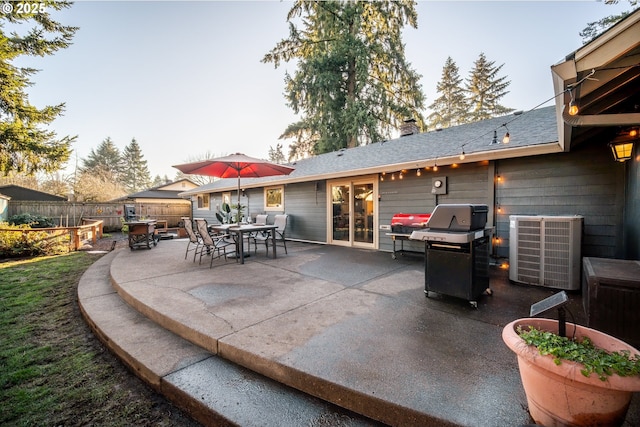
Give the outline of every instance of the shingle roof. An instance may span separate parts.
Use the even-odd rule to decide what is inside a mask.
[[[484,160],[522,156],[525,148],[552,145],[552,149],[559,149],[557,145],[558,140],[555,107],[551,106],[518,114],[514,114],[448,128],[442,130],[420,133],[349,149],[345,149],[308,158],[291,163],[295,169],[290,175],[259,178],[242,178],[242,188],[283,183],[300,182],[312,180],[352,176],[365,173],[388,172],[404,167],[418,167],[431,166],[436,162],[440,165],[478,161],[480,156]],[[223,191],[237,188],[237,178],[218,180],[212,183],[181,193],[183,196],[210,191]],[[496,130],[499,143],[507,130],[511,137],[509,144],[491,144],[494,134]],[[466,161],[457,160],[463,149],[466,156]]]
[[[179,195],[183,190],[164,190],[162,189],[183,181],[188,182],[194,185],[196,185],[191,181],[185,178],[176,181],[164,183],[155,187],[149,189],[134,193],[112,200],[113,201],[122,201],[130,199],[183,199]]]
[[[67,201],[68,198],[44,192],[28,188],[13,184],[7,184],[5,185],[0,185],[0,192],[14,201]]]

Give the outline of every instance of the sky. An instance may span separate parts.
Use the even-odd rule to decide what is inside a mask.
[[[30,102],[37,107],[66,103],[65,113],[49,126],[61,137],[77,135],[73,155],[64,172],[69,174],[108,136],[121,151],[135,138],[142,150],[152,176],[175,177],[177,170],[171,166],[203,158],[206,154],[218,156],[239,152],[258,158],[268,158],[269,148],[283,142],[285,156],[288,152],[288,143],[278,139],[287,126],[297,120],[283,96],[285,72],[295,73],[296,62],[286,63],[277,68],[260,60],[288,33],[287,14],[292,5],[292,1],[80,1],[70,8],[52,15],[62,24],[80,27],[70,47],[45,58],[22,58],[15,64],[32,66],[40,70],[32,79],[33,85],[27,89]],[[632,7],[626,2],[612,6],[596,0],[550,1],[427,1],[417,1],[418,29],[406,27],[403,32],[406,58],[422,77],[421,82],[428,107],[438,96],[436,89],[447,57],[451,57],[459,68],[460,76],[466,78],[481,52],[497,66],[504,64],[499,76],[506,76],[511,83],[501,105],[523,111],[552,104],[554,95],[550,68],[583,45],[578,33],[590,22]]]

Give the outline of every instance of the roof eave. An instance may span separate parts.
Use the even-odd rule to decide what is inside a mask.
[[[287,176],[281,179],[271,180],[267,182],[257,182],[241,186],[243,189],[267,187],[313,181],[322,181],[350,177],[394,172],[399,170],[420,168],[434,165],[443,166],[454,164],[474,163],[481,161],[497,160],[510,158],[531,156],[563,152],[562,148],[557,141],[547,143],[502,149],[498,150],[489,150],[465,154],[465,160],[460,160],[457,154],[443,157],[418,159],[404,162],[330,173],[311,175],[299,178]],[[204,190],[210,193],[217,193],[237,190],[237,185],[229,183],[231,185]],[[199,188],[183,192],[178,195],[185,198],[203,193],[203,189]]]
[[[594,120],[598,121],[597,126],[613,126],[626,124],[628,120],[615,114],[608,114],[603,118],[596,119],[589,116],[575,117],[567,122],[568,114],[564,111],[570,97],[567,93],[568,89],[577,82],[580,74],[601,68],[613,63],[630,66],[629,62],[635,59],[624,59],[626,54],[638,47],[638,34],[640,30],[640,10],[637,10],[593,40],[566,57],[565,60],[551,67],[555,97],[559,144],[567,152],[570,148],[574,127],[592,125]],[[607,123],[601,123],[603,119]]]

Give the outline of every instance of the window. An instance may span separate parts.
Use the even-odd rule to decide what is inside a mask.
[[[265,211],[284,211],[284,187],[282,186],[275,187],[265,188],[264,193],[265,207]]]
[[[197,208],[200,209],[209,209],[210,198],[209,194],[202,194],[197,196]]]

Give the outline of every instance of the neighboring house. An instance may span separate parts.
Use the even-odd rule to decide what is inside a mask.
[[[67,201],[67,198],[51,194],[12,184],[0,185],[0,193],[9,197],[13,201]]]
[[[182,179],[177,181],[164,184],[150,189],[135,193],[113,200],[114,201],[122,201],[128,203],[170,203],[189,204],[189,201],[179,196],[180,193],[191,190],[198,187],[198,185],[187,179]]]
[[[124,220],[143,217],[149,218],[150,217],[167,221],[166,225],[170,227],[176,227],[180,222],[182,217],[188,215],[189,207],[190,202],[179,196],[180,193],[197,188],[197,184],[185,178],[177,181],[168,183],[143,191],[131,194],[111,201],[112,202],[122,202],[124,206],[122,211]]]
[[[399,138],[317,156],[292,163],[296,170],[289,175],[241,180],[241,204],[248,206],[251,216],[261,213],[274,214],[284,212],[290,215],[286,234],[289,239],[391,251],[392,240],[381,226],[389,225],[395,213],[430,213],[438,204],[451,203],[487,204],[489,209],[487,226],[495,227],[492,253],[493,257],[508,257],[509,251],[510,215],[583,215],[584,221],[581,254],[585,256],[636,259],[640,258],[640,173],[637,138],[633,146],[631,158],[625,162],[615,162],[609,142],[621,139],[640,124],[640,65],[640,11],[636,11],[607,32],[568,56],[565,61],[552,67],[557,105],[431,132],[417,133],[408,122]],[[193,215],[213,222],[223,200],[237,200],[237,179],[224,179],[181,193],[191,198]],[[564,113],[572,99],[582,107],[577,117]],[[501,143],[506,132],[510,135],[509,143]],[[411,242],[413,249],[423,248],[422,244]],[[584,79],[593,70],[595,80]]]

